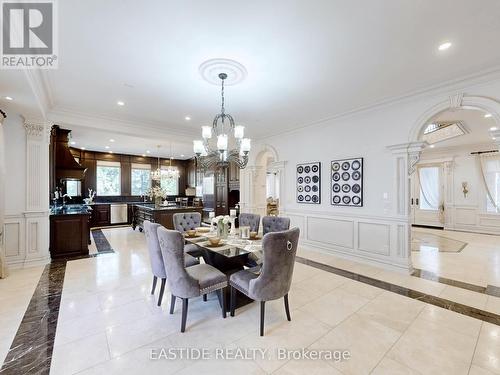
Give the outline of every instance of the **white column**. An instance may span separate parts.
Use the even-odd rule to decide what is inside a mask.
[[[26,207],[24,212],[25,222],[25,263],[44,263],[50,261],[49,246],[49,148],[51,124],[45,121],[29,120],[25,120],[24,125],[26,133],[26,185],[25,189],[26,197]]]
[[[393,154],[394,177],[393,190],[393,214],[404,217],[405,220],[398,224],[394,231],[393,240],[397,245],[395,251],[392,255],[397,262],[406,267],[411,271],[412,267],[411,262],[411,229],[409,196],[410,192],[410,177],[415,172],[417,164],[420,158],[420,154],[427,144],[426,142],[414,142],[389,146],[387,147]]]

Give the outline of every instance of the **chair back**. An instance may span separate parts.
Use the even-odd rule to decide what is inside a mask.
[[[182,233],[186,232],[187,230],[191,230],[201,226],[201,214],[198,212],[187,212],[183,213],[177,213],[173,214],[173,221],[174,229]]]
[[[184,249],[184,239],[181,233],[175,230],[169,230],[161,226],[157,230],[161,251],[165,268],[168,275],[167,281],[172,294],[177,297],[186,298],[190,298],[199,295],[199,282],[190,276],[185,270]]]
[[[282,297],[288,293],[291,285],[294,266],[300,231],[298,227],[285,231],[270,233],[265,235],[262,242],[263,250],[263,264],[260,275],[255,279],[250,281],[249,288],[249,295],[257,300],[264,301],[277,299]]]
[[[144,230],[147,243],[150,261],[153,275],[159,278],[167,278],[166,273],[162,255],[159,243],[157,232],[157,228],[160,227],[160,224],[150,222],[150,221],[144,219]]]
[[[260,221],[260,215],[256,214],[246,213],[241,213],[238,218],[239,224],[241,226],[248,226],[250,227],[250,231],[258,232],[259,231]]]
[[[290,225],[290,219],[286,217],[268,216],[266,216],[262,218],[263,232],[264,235],[271,232],[276,232],[285,231],[289,229]]]

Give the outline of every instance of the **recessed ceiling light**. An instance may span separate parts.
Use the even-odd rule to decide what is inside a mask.
[[[492,116],[492,114],[488,113],[484,115],[484,118],[491,118]]]
[[[81,147],[81,150],[85,150],[86,148],[85,147]]]
[[[146,153],[149,154],[150,152],[150,150],[147,150]]]
[[[495,140],[496,140],[496,137],[493,137],[490,139]]]
[[[109,151],[110,154],[113,154],[113,151]]]
[[[13,99],[13,98],[9,96],[5,96],[5,99],[9,101],[12,101]]]
[[[70,143],[71,145],[75,145],[77,143],[75,141],[71,141]]]
[[[183,154],[181,154],[180,157],[185,157],[185,155]]]
[[[123,106],[126,104],[122,101],[117,101],[117,105],[119,106]]]
[[[146,157],[146,155],[144,154],[142,154],[142,157]]]
[[[110,142],[115,142],[115,140],[113,139],[109,139]]]
[[[491,126],[489,130],[491,131],[495,131],[498,130],[498,127],[494,126],[492,128]]]
[[[110,147],[109,146],[105,146],[105,149],[109,149]]]
[[[445,42],[438,46],[439,51],[443,51],[449,49],[452,45],[452,43],[450,42]]]
[[[191,117],[189,116],[185,116],[185,120],[189,121],[190,119],[191,121]]]
[[[435,146],[436,145],[432,144],[431,143],[430,148],[434,148]]]

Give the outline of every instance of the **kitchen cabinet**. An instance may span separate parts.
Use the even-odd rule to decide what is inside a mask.
[[[177,213],[192,212],[197,212],[202,213],[202,207],[191,207],[169,206],[164,206],[156,207],[154,203],[150,204],[147,203],[143,204],[137,204],[133,206],[134,216],[132,224],[133,229],[139,228],[139,231],[143,231],[144,227],[143,223],[146,220],[160,224],[168,229],[174,229],[173,220],[173,214]]]
[[[85,212],[68,214],[64,213],[50,215],[50,240],[49,249],[52,258],[57,258],[82,255],[88,254],[88,248],[90,232],[89,224],[90,220],[90,213]]]
[[[91,206],[93,210],[92,213],[92,218],[91,222],[92,227],[108,226],[111,222],[110,211],[110,204],[95,204]]]

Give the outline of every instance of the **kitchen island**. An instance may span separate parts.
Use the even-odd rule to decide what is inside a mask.
[[[133,206],[133,216],[132,227],[135,231],[137,227],[142,232],[144,228],[143,225],[144,220],[148,220],[160,224],[168,229],[174,229],[173,220],[173,215],[176,213],[191,212],[197,212],[202,213],[202,207],[198,206],[185,206],[185,207],[177,205],[161,206],[156,206],[154,203],[137,204]]]
[[[86,205],[64,205],[66,206],[51,207],[50,214],[50,244],[49,246],[51,258],[56,258],[78,256],[88,254],[88,247],[90,240],[90,221],[92,209]]]

